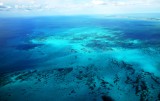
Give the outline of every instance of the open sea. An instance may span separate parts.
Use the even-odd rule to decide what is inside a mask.
[[[160,20],[157,18],[141,18],[139,19],[135,18],[117,17],[85,16],[51,16],[47,17],[16,17],[0,18],[0,101],[160,101]]]

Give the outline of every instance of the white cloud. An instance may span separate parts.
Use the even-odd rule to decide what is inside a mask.
[[[92,3],[96,5],[105,5],[107,3],[105,1],[101,0],[93,0]]]
[[[0,2],[0,6],[3,6],[3,4],[4,3]]]
[[[48,12],[48,13],[57,14],[101,14],[118,13],[137,12],[150,11],[155,12],[153,11],[158,11],[159,8],[160,10],[160,0],[0,0],[0,3],[1,11],[4,10],[12,10],[12,12],[16,11],[17,12],[23,12],[23,10],[28,11],[34,14],[33,12],[39,11],[43,11],[42,14],[44,13],[44,14]]]
[[[160,6],[160,1],[156,0],[92,0],[91,3],[97,5],[105,5],[103,6],[107,5],[122,6],[137,5],[143,5],[141,6],[146,5],[150,5],[154,6],[156,3],[156,5],[159,4]]]

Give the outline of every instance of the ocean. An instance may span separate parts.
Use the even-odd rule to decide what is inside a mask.
[[[46,17],[14,17],[0,18],[0,101],[75,101],[148,101],[160,101],[160,24],[160,20],[157,18],[149,18],[141,17],[140,19],[133,17],[111,17],[103,16],[105,17],[97,16],[50,16]]]

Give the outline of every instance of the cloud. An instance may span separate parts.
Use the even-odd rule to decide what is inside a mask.
[[[160,1],[156,0],[92,0],[91,3],[95,5],[102,5],[106,6],[107,5],[119,6],[123,6],[138,5],[143,5],[141,6],[146,5],[153,5],[159,3],[160,6]]]
[[[0,11],[7,11],[11,9],[11,6],[5,5],[4,4],[0,2]]]
[[[4,3],[0,2],[0,6],[3,6],[3,4]]]
[[[6,10],[14,12],[14,11],[19,12],[27,11],[33,14],[34,14],[33,12],[39,11],[43,11],[40,13],[45,14],[45,13],[52,14],[50,13],[55,14],[102,14],[119,13],[136,12],[140,12],[153,11],[151,12],[158,11],[159,8],[160,10],[160,0],[0,0],[0,9],[1,11],[5,11]]]
[[[107,3],[105,1],[101,0],[95,0],[91,1],[93,3],[91,4],[98,5],[106,5]]]

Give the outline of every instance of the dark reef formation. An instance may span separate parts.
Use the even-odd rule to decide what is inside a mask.
[[[103,101],[114,101],[111,97],[107,96],[102,96]]]
[[[113,59],[111,61],[111,67],[106,67],[108,68],[120,69],[118,73],[113,74],[114,76],[112,83],[102,77],[99,73],[102,70],[93,65],[90,65],[86,67],[84,66],[79,66],[75,68],[71,67],[63,68],[59,68],[43,70],[30,70],[15,72],[16,73],[2,75],[0,78],[0,88],[9,85],[13,84],[17,82],[22,83],[28,81],[33,80],[35,85],[42,84],[44,83],[47,87],[52,77],[57,84],[61,84],[65,83],[65,85],[69,85],[71,83],[76,83],[74,84],[78,86],[76,87],[80,87],[80,85],[85,85],[88,89],[88,94],[93,97],[92,101],[93,100],[97,99],[100,95],[103,101],[114,101],[115,98],[111,98],[112,96],[111,91],[116,88],[116,89],[120,91],[123,90],[122,86],[120,82],[123,82],[126,86],[131,85],[132,88],[135,89],[135,95],[138,96],[140,101],[152,101],[155,99],[160,99],[160,93],[158,93],[157,98],[153,98],[156,97],[149,92],[152,90],[158,89],[159,81],[160,83],[160,78],[156,77],[154,74],[142,71],[138,71],[134,69],[133,65],[130,64],[124,61],[120,61]],[[68,96],[72,96],[78,94],[80,88],[73,88],[68,92]],[[126,79],[123,81],[119,74],[123,70],[126,76]],[[146,81],[148,78],[151,82]],[[23,91],[27,92],[27,89],[23,90]],[[107,74],[110,71],[106,71]],[[109,94],[110,96],[105,96]],[[68,88],[64,88],[64,90],[66,89]],[[11,95],[10,92],[9,95]]]

